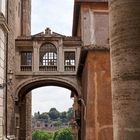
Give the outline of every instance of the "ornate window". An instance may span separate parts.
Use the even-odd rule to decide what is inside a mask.
[[[21,52],[21,71],[32,71],[32,52]]]
[[[64,55],[64,67],[65,71],[75,71],[75,52],[65,52]]]
[[[40,65],[39,67],[40,71],[56,71],[57,69],[57,51],[56,47],[52,44],[50,43],[46,43],[48,44],[43,44],[45,45],[41,46],[40,51]]]

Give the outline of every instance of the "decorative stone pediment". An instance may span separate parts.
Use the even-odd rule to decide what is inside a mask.
[[[33,35],[33,37],[65,37],[65,36],[55,32],[52,32],[50,28],[47,27],[45,30],[45,32],[41,32],[37,34]]]

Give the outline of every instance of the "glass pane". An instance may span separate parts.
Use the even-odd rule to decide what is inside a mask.
[[[74,66],[75,64],[75,52],[65,52],[64,56],[65,54],[65,61],[64,59],[65,66],[72,65]]]
[[[21,52],[21,65],[26,65],[31,66],[32,64],[32,52]]]
[[[56,62],[54,64],[54,60],[55,62],[57,58],[57,52],[56,54],[57,50],[56,47],[52,44],[44,44],[40,49],[40,64],[46,65],[47,67],[47,65],[51,66],[56,65]],[[45,60],[45,64],[44,62],[42,63],[42,60]]]

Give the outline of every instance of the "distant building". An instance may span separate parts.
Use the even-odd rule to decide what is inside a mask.
[[[44,121],[46,120],[41,120],[33,118],[32,121],[32,131],[40,130],[51,131],[56,131],[60,129],[61,128],[66,128],[71,126],[67,123],[65,124],[63,123],[64,124],[59,124],[58,121],[46,122]]]

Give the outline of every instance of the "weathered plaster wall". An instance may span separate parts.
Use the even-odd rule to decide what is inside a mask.
[[[79,29],[81,25],[81,35],[83,43],[84,46],[93,44],[99,46],[104,46],[109,43],[109,36],[108,31],[109,33],[108,12],[108,7],[107,3],[83,3],[82,5],[81,3],[80,20],[79,19],[80,25],[79,23],[77,33],[79,36]]]
[[[83,97],[85,101],[86,107],[85,121],[83,125],[84,128],[82,133],[83,133],[84,140],[113,140],[112,117],[112,100],[111,91],[110,72],[110,56],[109,51],[104,50],[106,51],[89,51],[87,55],[86,61],[83,72],[82,77],[82,85]]]

